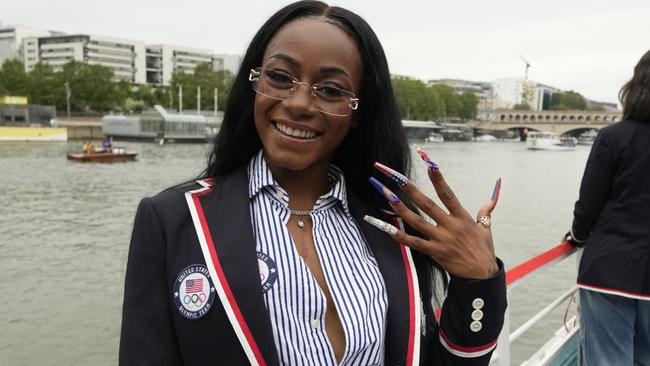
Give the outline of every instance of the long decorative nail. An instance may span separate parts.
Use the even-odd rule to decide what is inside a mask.
[[[369,182],[388,200],[394,205],[400,202],[399,198],[390,190],[381,183],[380,181],[373,177],[369,177]]]
[[[376,169],[381,172],[388,177],[395,181],[398,185],[403,187],[409,183],[408,178],[402,174],[376,161],[373,166]]]
[[[399,230],[394,226],[390,224],[371,216],[365,214],[364,219],[365,221],[379,229],[387,233],[392,236],[395,236],[398,232]]]
[[[431,160],[428,156],[416,143],[412,145],[418,153],[422,159],[428,166],[429,170],[433,173],[438,173],[439,171],[439,165]]]
[[[501,186],[501,181],[502,181],[501,177],[499,177],[496,182],[493,192],[491,200],[496,204],[499,198]]]

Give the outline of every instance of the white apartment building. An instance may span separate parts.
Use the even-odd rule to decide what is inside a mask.
[[[226,70],[230,71],[232,74],[236,75],[239,70],[242,60],[242,55],[224,54],[213,54],[212,56],[213,68],[215,71]]]
[[[22,61],[25,58],[34,58],[35,54],[27,54],[23,48],[23,41],[25,38],[34,37],[49,36],[56,32],[47,31],[20,25],[11,25],[9,26],[0,26],[0,67],[6,60],[13,59],[18,59]]]
[[[211,51],[203,49],[190,48],[170,45],[146,45],[146,83],[156,85],[169,85],[174,71],[179,70],[189,73],[193,73],[195,68],[202,63],[212,63]]]
[[[242,59],[241,55],[216,54],[209,50],[162,44],[145,46],[145,42],[84,34],[66,34],[59,32],[46,31],[19,25],[11,26],[0,26],[0,66],[6,59],[19,59],[24,63],[26,72],[31,71],[38,62],[46,63],[56,71],[61,71],[62,67],[71,60],[108,67],[114,73],[114,80],[123,80],[136,84],[169,85],[173,72],[177,70],[192,73],[198,64],[209,62],[214,70],[228,70],[236,74]]]
[[[23,61],[27,71],[31,70],[38,61],[49,65],[56,71],[61,71],[63,66],[72,60],[93,65],[101,65],[110,69],[114,75],[114,80],[122,80],[133,83],[142,84],[146,82],[145,53],[145,46],[143,42],[83,34],[42,37],[24,38],[23,45],[26,52]]]
[[[550,104],[550,99],[553,93],[561,90],[532,81],[519,78],[499,78],[492,83],[494,88],[495,100],[494,108],[499,109],[508,109],[513,107],[518,104],[526,104],[530,106],[531,110],[538,111],[544,110],[548,108]]]
[[[211,63],[213,70],[217,71],[224,70],[228,70],[234,74],[237,73],[241,60],[241,56],[237,55],[221,54],[214,54],[210,51],[205,49],[190,48],[172,45],[146,45],[146,79],[148,84],[159,85],[169,85],[174,71],[179,70],[188,73],[192,73],[197,66],[202,63]]]

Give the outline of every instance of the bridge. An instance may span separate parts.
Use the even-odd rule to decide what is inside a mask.
[[[575,135],[585,130],[594,129],[600,129],[610,124],[620,120],[622,116],[620,112],[578,111],[524,111],[504,109],[499,109],[486,114],[487,120],[483,121],[478,121],[471,127],[486,130],[519,130],[526,128],[531,131],[537,131],[554,132],[560,134],[570,134]]]

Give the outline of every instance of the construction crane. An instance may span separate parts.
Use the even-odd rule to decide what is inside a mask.
[[[523,55],[520,54],[520,58],[524,61],[525,65],[525,80],[529,79],[528,78],[528,71],[531,65],[523,56]]]

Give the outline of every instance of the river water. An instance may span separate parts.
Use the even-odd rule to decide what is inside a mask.
[[[109,164],[80,164],[66,161],[65,154],[80,149],[79,141],[64,143],[0,143],[0,365],[115,365],[117,361],[124,273],[133,218],[139,200],[197,175],[203,167],[209,145],[126,143],[127,148],[139,151],[137,162]],[[473,214],[491,195],[495,180],[501,175],[503,182],[500,200],[493,216],[493,230],[497,254],[509,268],[557,244],[570,225],[572,212],[589,147],[580,146],[569,152],[529,151],[519,142],[463,143],[420,144],[440,165],[443,173],[463,204]],[[513,330],[575,283],[575,259],[570,258],[510,292],[510,305]],[[563,324],[564,305],[512,345],[512,364],[523,362],[551,334]],[[426,178],[424,165],[414,159],[418,185],[433,195],[433,190]]]

